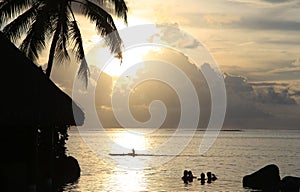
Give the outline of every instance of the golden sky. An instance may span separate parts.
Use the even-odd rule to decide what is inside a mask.
[[[247,77],[251,80],[295,80],[300,77],[298,56],[300,49],[300,19],[299,15],[300,3],[296,0],[211,0],[207,1],[191,0],[180,1],[168,0],[161,1],[135,0],[131,0],[126,2],[129,8],[128,17],[128,26],[126,26],[120,21],[116,19],[116,24],[120,30],[127,27],[144,24],[158,24],[175,25],[201,42],[209,49],[218,64],[222,70],[238,75],[242,75]],[[97,37],[90,26],[86,27],[86,21],[80,24],[87,40],[86,46],[96,41]]]
[[[239,120],[258,117],[264,119],[263,125],[272,120],[265,118],[264,114],[271,114],[284,123],[290,123],[289,127],[299,127],[300,104],[300,62],[299,58],[300,44],[300,19],[299,15],[300,5],[299,0],[188,0],[182,1],[166,0],[162,1],[154,0],[131,0],[126,2],[129,8],[128,17],[128,26],[124,25],[121,20],[115,19],[115,23],[120,31],[123,41],[127,43],[146,34],[134,34],[133,37],[123,33],[124,30],[145,24],[155,24],[159,26],[171,26],[165,28],[161,27],[159,36],[153,36],[152,40],[157,37],[164,40],[174,47],[183,47],[187,50],[195,52],[200,47],[198,42],[205,46],[210,52],[221,71],[227,74],[225,80],[228,97],[228,115]],[[79,22],[84,41],[88,64],[91,65],[91,72],[101,69],[98,64],[103,62],[107,56],[113,57],[106,48],[98,44],[101,39],[95,30],[95,26],[82,16],[79,16]],[[115,75],[127,69],[133,64],[139,63],[144,58],[148,58],[157,54],[157,58],[168,57],[169,61],[180,62],[176,65],[184,65],[191,73],[195,71],[191,65],[190,58],[181,53],[169,56],[164,52],[162,57],[159,52],[148,54],[148,46],[124,52],[124,61],[121,67],[119,61],[111,62],[109,68]],[[66,90],[72,88],[72,84],[66,82],[65,72],[60,70],[54,70],[55,81]],[[134,79],[131,74],[122,76],[122,82],[120,90],[127,89],[126,84],[130,84]],[[160,69],[163,75],[167,74],[168,70]],[[191,75],[192,80],[198,79],[195,75]],[[99,81],[90,81],[91,86]],[[228,127],[232,125],[233,121],[229,121]],[[151,35],[151,31],[142,31]],[[142,65],[137,65],[133,72],[137,69]],[[148,67],[149,72],[155,68]],[[163,91],[155,91],[163,95]],[[184,37],[184,33],[190,35]],[[93,54],[95,50],[99,52]],[[73,80],[68,78],[68,82]]]

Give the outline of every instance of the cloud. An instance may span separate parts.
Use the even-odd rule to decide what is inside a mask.
[[[295,60],[291,63],[292,68],[293,67],[300,67],[300,59],[299,58]]]
[[[157,24],[157,27],[160,31],[158,35],[158,33],[149,38],[151,42],[156,38],[159,38],[160,41],[162,41],[167,44],[179,49],[184,48],[193,49],[198,47],[199,45],[200,47],[200,42],[196,39],[182,30],[180,28],[178,23],[174,23],[172,24],[168,23],[165,23],[161,24]]]
[[[298,91],[294,91],[289,95],[294,96],[300,96],[300,90],[296,90]]]
[[[289,90],[290,89],[285,87],[289,85],[290,84],[284,83],[265,82],[259,83],[252,83],[248,82],[246,78],[241,76],[234,76],[227,74],[226,73],[225,80],[225,81],[227,89],[227,93],[230,94],[239,95],[241,99],[242,97],[243,102],[255,102],[268,104],[272,104],[277,105],[275,104],[288,105],[295,105],[298,103],[291,97],[292,95]],[[279,90],[275,89],[280,86],[284,86],[285,88]],[[236,102],[235,100],[232,102]]]
[[[236,15],[222,14],[205,14],[207,15],[203,15],[203,18],[206,23],[210,25],[214,25],[218,26],[226,24],[230,24],[233,23],[238,22],[240,21],[240,17]]]
[[[274,60],[269,60],[262,63],[263,66],[259,65],[255,62],[255,58],[253,58],[253,62],[252,64],[248,66],[228,65],[222,65],[220,66],[223,71],[227,73],[229,73],[233,75],[238,75],[243,74],[243,76],[247,77],[248,80],[252,82],[276,82],[300,80],[300,60],[298,59],[279,60],[273,61]]]
[[[264,2],[275,3],[285,3],[293,1],[291,0],[263,0]]]
[[[298,59],[291,61],[288,62],[281,66],[279,66],[274,69],[271,69],[265,74],[271,77],[276,78],[279,80],[295,80],[300,79],[300,62],[299,57]]]
[[[229,74],[225,74],[225,79],[224,77],[226,87],[227,97],[227,113],[226,115],[227,119],[227,123],[231,121],[232,119],[249,118],[265,118],[269,116],[270,115],[264,112],[256,106],[255,100],[255,96],[256,96],[252,86],[248,83],[246,78],[241,76],[234,76]]]
[[[289,81],[285,82],[271,81],[273,82],[251,82],[246,77],[239,75],[233,75],[229,73],[224,73],[227,97],[227,109],[224,127],[251,128],[265,128],[275,126],[281,126],[288,122],[290,128],[300,124],[299,120],[295,117],[300,115],[300,110],[295,98],[299,97],[299,83],[292,86]],[[150,75],[156,73],[162,77],[170,75],[168,69],[163,65],[153,65],[153,62],[165,61],[178,67],[192,82],[198,94],[201,110],[199,127],[206,127],[211,113],[211,95],[205,78],[202,73],[204,71],[213,76],[215,72],[213,68],[207,63],[202,65],[201,70],[194,64],[190,60],[186,55],[171,49],[162,49],[161,52],[154,51],[145,56],[145,60],[152,61],[144,64],[144,67],[137,72],[137,76],[133,78],[131,83],[137,82],[139,77],[143,77],[145,74]],[[150,81],[142,84],[135,88],[131,94],[129,103],[132,114],[140,121],[146,121],[150,118],[149,109],[149,104],[154,100],[161,100],[165,105],[167,109],[167,115],[163,127],[176,127],[180,118],[181,107],[180,103],[180,99],[172,87],[157,81]],[[96,98],[95,103],[99,117],[104,127],[116,127],[120,126],[117,121],[112,110],[111,101],[112,85],[112,79],[108,76],[102,79],[97,79],[98,68],[91,65],[91,81],[90,86],[96,86]],[[74,78],[76,75],[78,65],[71,65],[61,68],[54,68],[52,78],[66,90],[72,90]],[[189,94],[185,81],[177,81],[175,85]],[[299,58],[288,65],[291,69],[299,67]],[[121,94],[130,86],[120,86],[115,89]],[[91,89],[85,90],[85,94],[94,94],[94,92],[89,92],[95,87],[88,87]],[[114,109],[122,112],[124,109]],[[174,79],[178,79],[177,75]]]
[[[228,0],[228,1],[236,3],[244,4],[257,5],[259,6],[269,4],[279,4],[290,3],[294,1],[295,0]]]
[[[270,30],[289,31],[299,31],[300,29],[300,23],[299,21],[279,20],[274,20],[273,18],[253,17],[241,17],[241,20],[238,22],[233,23],[227,26],[227,27],[232,28],[246,29],[257,30]]]
[[[288,37],[283,39],[277,38],[273,39],[267,38],[258,39],[257,42],[257,43],[262,44],[269,44],[273,46],[281,46],[284,51],[287,52],[288,52],[288,50],[284,50],[284,46],[292,46],[299,47],[300,37],[292,34]]]
[[[225,73],[225,83],[227,87],[227,89],[234,91],[237,93],[239,93],[244,92],[248,94],[248,93],[253,91],[253,90],[252,86],[248,83],[246,78],[241,76],[235,76]]]
[[[289,83],[285,83],[271,82],[255,82],[251,83],[251,81],[249,84],[256,87],[260,87],[273,86],[283,86],[285,87],[290,85]]]
[[[254,127],[263,126],[263,124],[259,125],[256,124],[257,121],[266,122],[271,120],[275,122],[272,118],[278,114],[268,108],[271,105],[283,105],[288,106],[292,105],[296,106],[295,100],[291,99],[291,94],[283,91],[279,92],[276,90],[267,92],[268,88],[277,85],[276,83],[262,84],[258,87],[265,91],[259,94],[252,84],[248,81],[246,77],[233,75],[226,73],[225,76],[225,81],[227,96],[227,109],[224,127]],[[161,98],[168,110],[169,115],[164,126],[174,126],[174,122],[177,122],[180,112],[180,108],[178,98],[175,92],[170,90],[162,85],[157,84],[157,82],[149,82],[145,84],[137,89],[134,93],[131,104],[132,104],[132,110],[137,116],[140,119],[148,114],[147,106],[143,108],[139,107],[143,102],[147,101],[147,103],[155,99]],[[199,99],[201,98],[200,104],[201,108],[201,114],[202,118],[200,122],[201,127],[205,126],[210,116],[210,94],[204,77],[196,66],[190,62],[186,56],[181,54],[171,54],[172,51],[166,50],[159,54],[157,53],[150,54],[149,58],[161,60],[164,59],[180,68],[192,81],[197,91]],[[159,69],[152,66],[154,65],[149,64],[144,66],[143,72],[138,72],[138,77],[134,80],[138,82],[139,75],[142,76],[148,73],[160,73],[164,77],[166,70],[162,65]],[[210,71],[210,73],[215,73],[214,71],[208,63],[202,65],[201,71]],[[185,82],[180,82],[176,85],[185,89]],[[287,113],[287,117],[291,114]]]
[[[276,87],[277,83],[270,84],[264,83],[260,84],[265,86],[258,86],[258,88],[249,83],[245,77],[229,75],[227,74],[225,80],[227,89],[228,107],[226,117],[225,126],[233,127],[254,128],[269,128],[273,129],[278,128],[298,128],[300,124],[298,116],[300,115],[300,108],[293,96],[294,91],[290,91],[288,88],[278,89]]]
[[[293,95],[291,94],[290,94],[288,89],[284,89],[280,91],[276,91],[274,87],[270,87],[265,90],[260,89],[258,90],[257,91],[256,101],[260,103],[276,104],[287,105],[295,105],[297,104],[296,100],[291,97]]]

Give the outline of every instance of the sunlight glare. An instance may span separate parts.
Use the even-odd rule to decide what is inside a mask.
[[[143,61],[144,63],[143,57],[151,51],[156,51],[155,47],[151,46],[143,46],[141,47],[136,47],[126,50],[123,53],[123,57],[122,62],[121,64],[120,59],[116,58],[113,58],[106,66],[103,71],[111,76],[115,77],[124,76],[130,76],[135,77],[136,75],[137,70],[143,68]]]
[[[116,133],[113,137],[114,142],[122,146],[123,147],[130,149],[130,150],[134,148],[134,149],[139,150],[145,150],[147,146],[147,142],[145,136],[141,134],[134,133],[129,131],[123,131]]]
[[[146,191],[147,187],[146,188],[145,176],[143,172],[144,171],[127,170],[125,171],[116,169],[112,175],[112,176],[111,180],[116,182],[117,184],[113,190],[114,191],[138,191]]]

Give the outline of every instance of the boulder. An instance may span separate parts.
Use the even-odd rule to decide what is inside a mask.
[[[283,178],[280,183],[280,188],[281,192],[299,192],[300,190],[300,178],[298,177],[291,176],[287,176]]]
[[[273,164],[270,164],[266,166],[251,174],[247,175],[243,177],[243,186],[244,188],[248,188],[266,191],[271,192],[278,191],[279,187],[280,181],[279,169],[277,165]]]
[[[60,185],[77,181],[79,179],[81,170],[78,162],[75,158],[71,156],[66,156],[68,157],[64,157],[56,159],[55,164],[55,168],[54,181],[56,185]]]

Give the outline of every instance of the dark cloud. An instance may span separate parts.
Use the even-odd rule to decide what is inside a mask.
[[[247,77],[248,80],[255,83],[259,82],[263,82],[267,81],[271,82],[277,82],[293,80],[299,80],[300,78],[300,60],[298,59],[293,60],[289,59],[285,60],[267,61],[261,63],[261,67],[257,67],[247,66],[244,67],[232,65],[233,66],[221,65],[221,69],[225,72],[234,75],[238,76],[238,75],[242,74]],[[256,66],[259,64],[255,63],[253,64]],[[255,85],[258,86],[260,85]]]
[[[234,76],[229,74],[225,74],[225,81],[227,97],[227,107],[224,127],[237,126],[243,127],[244,126],[255,127],[254,123],[248,122],[251,120],[264,119],[268,119],[272,117],[272,114],[258,107],[257,96],[253,86],[249,83],[245,77],[239,76]],[[205,79],[198,68],[188,60],[186,56],[178,54],[172,54],[167,50],[160,54],[151,54],[148,58],[155,58],[159,60],[163,58],[167,58],[168,62],[175,65],[187,74],[195,86],[200,100],[201,112],[200,127],[204,126],[210,116],[209,105],[211,101],[209,98],[210,96],[209,88],[208,90]],[[164,101],[168,109],[171,107],[173,108],[167,112],[172,114],[167,119],[168,123],[164,124],[164,126],[169,126],[173,125],[172,123],[177,122],[179,113],[180,115],[180,107],[178,102],[178,98],[174,92],[170,92],[169,88],[163,88],[163,85],[155,85],[157,82],[154,82],[139,88],[139,96],[136,91],[135,98],[132,98],[132,103],[141,104],[146,101],[148,103],[156,97],[160,98],[161,97],[167,98],[168,101]],[[143,76],[147,71],[151,73],[155,71],[164,76],[166,71],[163,66],[159,69],[153,67],[153,65],[149,64],[142,70],[144,71],[137,74]],[[208,63],[204,63],[201,67],[201,71],[205,71],[205,74],[209,74],[211,76],[216,76],[216,73]],[[134,112],[138,117],[140,115],[145,116],[148,112],[147,108],[132,108]],[[182,86],[184,90],[185,82],[180,83],[176,86]]]
[[[269,44],[282,46],[287,45],[291,46],[295,46],[299,47],[300,38],[299,35],[295,34],[291,34],[290,36],[289,34],[290,38],[292,35],[292,38],[293,39],[286,39],[288,38],[284,39],[276,40],[265,39],[261,39],[257,40],[257,43],[265,44]]]
[[[271,115],[268,114],[263,112],[261,109],[257,108],[255,101],[255,94],[252,86],[248,83],[246,78],[241,76],[234,76],[229,74],[225,74],[225,79],[224,77],[226,87],[227,97],[227,115],[226,113],[227,123],[229,123],[232,119],[247,118],[265,118]]]
[[[225,82],[227,89],[231,89],[237,93],[244,93],[244,92],[248,94],[248,93],[253,91],[253,90],[252,86],[248,83],[246,78],[241,76],[233,76],[229,74],[225,73]]]
[[[279,127],[285,125],[291,127],[297,127],[300,123],[298,119],[300,112],[299,107],[294,98],[300,95],[299,89],[288,89],[288,83],[272,82],[249,82],[246,77],[224,73],[227,98],[227,107],[224,127],[237,128],[266,128],[275,126]],[[181,107],[180,104],[180,99],[174,89],[166,84],[155,81],[148,81],[135,88],[131,95],[129,104],[132,114],[140,121],[145,121],[150,118],[149,109],[149,104],[154,100],[159,100],[163,102],[167,109],[167,115],[163,127],[176,127],[180,118]],[[170,50],[166,50],[161,53],[154,52],[148,55],[148,58],[160,61],[165,60],[177,66],[192,82],[197,92],[201,109],[199,127],[206,127],[211,113],[211,95],[206,80],[201,71],[209,71],[210,76],[215,74],[214,69],[207,63],[202,65],[201,70],[192,63],[186,55]],[[112,79],[107,76],[103,79],[94,79],[93,74],[97,72],[97,68],[91,67],[91,81],[90,86],[97,86],[96,91],[96,99],[95,103],[100,120],[104,127],[116,127],[120,126],[114,116],[110,102],[110,96],[112,92]],[[54,69],[52,78],[63,87],[67,90],[72,90],[72,84],[77,70],[76,65],[69,65],[69,67],[74,66],[75,69],[58,68]],[[138,81],[139,76],[142,77],[146,72],[150,75],[155,72],[162,76],[169,75],[164,66],[157,68],[151,62],[137,72],[137,77],[132,78],[132,81]],[[186,90],[186,82],[182,81],[175,85],[183,90]],[[122,86],[115,91],[123,92],[128,86]],[[298,67],[298,62],[291,62],[291,66]],[[74,74],[72,78],[66,78],[66,74]],[[123,109],[116,109],[121,111]]]
[[[202,28],[205,29],[209,28],[216,29],[230,29],[253,30],[262,30],[269,31],[273,30],[282,31],[289,31],[296,32],[300,30],[300,22],[295,15],[293,15],[290,13],[282,13],[286,9],[293,9],[294,7],[289,8],[282,8],[283,10],[278,9],[280,8],[268,9],[262,9],[252,10],[257,12],[257,14],[242,14],[234,13],[230,14],[220,13],[209,14],[197,13],[192,13],[190,14],[186,13],[187,21],[190,26],[194,26],[196,24],[198,28]],[[283,15],[281,17],[279,13]]]
[[[294,91],[289,95],[294,96],[300,96],[300,91]]]
[[[274,74],[276,74],[284,76],[288,76],[293,79],[299,79],[300,75],[300,68],[298,69],[287,69],[283,70],[273,71]]]
[[[229,24],[223,27],[234,28],[242,29],[259,30],[271,30],[290,31],[299,31],[300,29],[300,23],[299,21],[281,20],[275,20],[271,18],[255,17],[241,17],[240,21]]]
[[[225,78],[227,90],[228,104],[226,117],[224,126],[243,128],[270,128],[274,129],[279,128],[298,128],[300,124],[298,116],[300,115],[300,107],[293,98],[294,91],[287,89],[276,90],[272,85],[264,87],[259,87],[259,90],[250,84],[245,77],[228,75]]]
[[[263,0],[264,2],[275,3],[283,3],[290,2],[293,0]]]
[[[275,86],[282,85],[286,86],[290,84],[284,83],[249,83],[245,77],[239,76],[234,76],[226,74],[225,78],[225,82],[228,94],[232,94],[237,95],[244,101],[242,102],[255,102],[269,104],[293,105],[295,105],[298,103],[292,98],[288,88],[283,89],[279,91],[275,90]],[[259,88],[254,89],[254,88],[253,84],[258,85]],[[236,100],[232,101],[236,103]]]
[[[271,104],[290,105],[295,105],[298,103],[294,100],[296,99],[291,98],[292,95],[290,94],[288,89],[284,89],[280,91],[277,91],[273,88],[275,87],[270,87],[265,90],[263,90],[261,89],[257,91],[257,95],[255,99],[257,102],[267,104]]]
[[[258,82],[252,83],[250,82],[249,84],[253,86],[259,87],[263,86],[261,87],[270,86],[289,86],[289,83],[284,83],[270,82],[260,82],[256,83]]]

